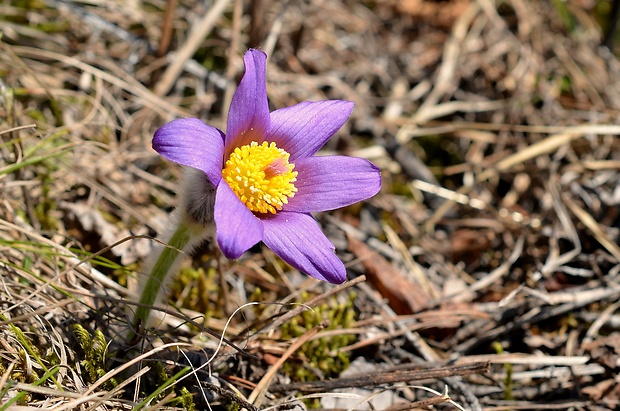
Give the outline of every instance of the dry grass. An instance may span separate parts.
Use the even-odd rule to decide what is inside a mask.
[[[100,410],[109,409],[284,409],[312,405],[330,409],[419,409],[616,409],[619,401],[620,303],[620,63],[608,49],[599,47],[602,36],[596,17],[604,15],[605,1],[455,0],[304,1],[288,0],[189,2],[86,2],[10,0],[0,3],[0,409]],[[237,262],[224,261],[207,246],[187,264],[172,290],[166,320],[138,347],[127,347],[123,337],[140,266],[173,207],[179,170],[150,149],[151,134],[163,123],[179,116],[196,116],[220,128],[241,70],[243,53],[251,45],[269,52],[268,93],[276,109],[306,100],[345,99],[357,102],[352,118],[324,150],[369,158],[382,168],[383,192],[366,203],[317,217],[348,267],[350,282],[337,288],[308,279],[280,262],[269,250],[257,248]]]

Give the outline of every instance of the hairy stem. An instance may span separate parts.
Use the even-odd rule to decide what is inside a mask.
[[[153,306],[166,283],[166,279],[176,262],[191,239],[191,234],[187,224],[181,221],[176,231],[173,233],[168,242],[168,246],[163,247],[153,266],[149,277],[144,285],[139,302],[140,303],[135,312],[132,322],[133,329],[130,331],[130,335],[127,341],[132,341],[141,328],[147,326]]]

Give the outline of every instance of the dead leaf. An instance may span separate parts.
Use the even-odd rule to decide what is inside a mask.
[[[468,265],[479,259],[482,253],[486,252],[490,247],[490,232],[486,231],[466,229],[460,229],[454,231],[451,236],[452,260],[454,263],[461,261]]]
[[[620,333],[615,332],[607,336],[598,338],[592,342],[584,343],[582,348],[591,354],[592,360],[602,365],[611,370],[615,369],[619,358],[620,358]]]
[[[431,305],[432,298],[424,291],[422,287],[399,270],[378,253],[372,250],[363,243],[349,236],[349,250],[353,252],[364,267],[368,282],[384,297],[388,300],[389,304],[396,313],[400,315],[412,314],[418,312]]]
[[[422,0],[400,0],[397,7],[399,12],[429,21],[439,26],[446,27],[451,27],[454,22],[465,10],[471,2],[470,0],[454,0],[444,1]]]
[[[602,381],[593,386],[583,387],[583,393],[587,394],[593,401],[598,401],[604,398],[608,401],[618,401],[620,398],[620,385],[613,379],[609,379]]]

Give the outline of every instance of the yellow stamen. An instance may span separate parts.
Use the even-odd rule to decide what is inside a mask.
[[[293,171],[295,165],[288,162],[289,153],[282,149],[278,148],[274,142],[269,143],[265,142],[259,145],[256,141],[251,144],[236,148],[225,163],[222,173],[223,177],[237,196],[251,211],[259,213],[275,213],[282,209],[283,205],[288,203],[288,199],[294,196],[297,189],[293,183],[296,181],[297,172]]]

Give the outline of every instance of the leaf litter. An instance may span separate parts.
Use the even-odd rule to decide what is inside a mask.
[[[556,2],[471,0],[343,1],[177,2],[43,2],[11,1],[1,4],[0,101],[0,302],[0,383],[1,409],[222,409],[232,404],[245,409],[302,409],[309,407],[364,409],[616,409],[618,402],[618,330],[620,206],[620,65],[612,50],[601,46],[608,2]],[[369,201],[318,218],[348,268],[350,281],[337,288],[303,277],[260,246],[236,262],[225,261],[207,244],[185,263],[159,328],[147,330],[140,347],[128,347],[124,339],[140,267],[175,204],[176,181],[182,171],[161,160],[149,146],[155,128],[174,118],[193,115],[222,128],[229,101],[243,68],[241,56],[248,47],[260,47],[269,54],[268,93],[274,109],[307,100],[346,99],[357,103],[351,119],[323,151],[366,157],[382,167],[383,191]],[[377,400],[381,392],[391,393],[389,406]],[[84,335],[97,336],[98,344],[84,344]]]

